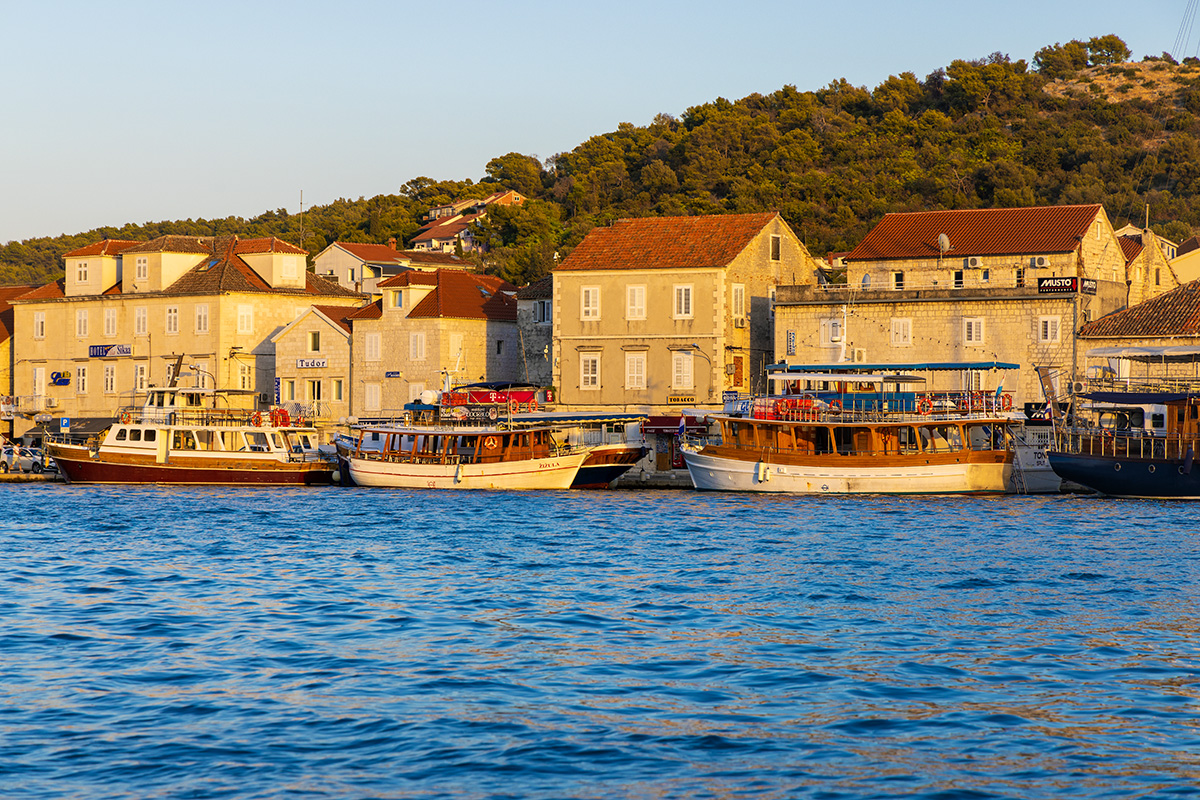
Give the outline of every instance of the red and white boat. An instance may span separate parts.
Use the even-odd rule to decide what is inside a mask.
[[[116,423],[85,445],[51,442],[45,448],[69,483],[131,484],[135,483],[261,485],[300,485],[331,484],[335,479],[336,457],[319,449],[318,431],[301,420],[292,420],[282,408],[260,411],[216,407],[228,393],[198,388],[152,388],[144,407],[122,410]]]

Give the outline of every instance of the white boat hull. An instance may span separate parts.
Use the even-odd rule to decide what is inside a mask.
[[[960,493],[1005,493],[1008,489],[1011,465],[1007,463],[968,463],[926,464],[872,468],[781,464],[726,458],[685,451],[684,459],[694,485],[700,490],[763,492],[807,494],[937,494]]]
[[[565,489],[570,487],[588,452],[517,461],[510,461],[480,464],[418,464],[347,456],[345,460],[352,479],[360,486],[403,488],[509,490],[550,489]]]

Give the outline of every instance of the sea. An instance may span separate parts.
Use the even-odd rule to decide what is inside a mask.
[[[1200,798],[1200,535],[1195,504],[1087,497],[812,497],[661,491],[469,493],[342,489],[0,486],[0,796],[7,798],[772,798]]]

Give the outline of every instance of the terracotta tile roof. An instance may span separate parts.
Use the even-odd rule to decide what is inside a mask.
[[[417,250],[400,251],[403,258],[413,264],[419,264],[435,266],[455,267],[461,269],[469,269],[473,263],[452,254]]]
[[[407,271],[396,275],[382,281],[377,284],[379,288],[392,288],[413,285],[424,285],[437,286],[437,276],[436,272]]]
[[[235,252],[239,254],[276,253],[306,255],[307,251],[273,236],[253,239],[238,239],[235,246]]]
[[[126,249],[143,244],[145,242],[130,240],[115,240],[106,239],[63,254],[64,258],[68,257],[116,255]]]
[[[65,277],[52,282],[45,284],[23,294],[18,295],[11,299],[28,300],[56,299],[65,297],[65,284],[66,280]]]
[[[552,297],[553,287],[553,275],[548,275],[538,280],[533,282],[519,290],[516,295],[516,299],[521,300],[526,300],[547,299]]]
[[[324,296],[357,297],[361,295],[311,272],[305,271],[306,284],[304,289],[273,288],[236,253],[240,242],[236,237],[218,237],[207,252],[210,256],[184,274],[162,293],[172,295],[207,294],[227,292],[254,292],[284,294],[306,294]],[[261,250],[254,250],[250,252],[266,252]]]
[[[351,332],[351,325],[348,318],[359,309],[355,307],[320,305],[315,305],[311,307],[318,311],[347,332]]]
[[[9,301],[39,287],[32,285],[6,285],[0,287],[0,343],[10,338],[14,331],[14,312]]]
[[[1113,313],[1085,325],[1080,332],[1080,336],[1085,338],[1106,337],[1136,338],[1146,337],[1200,336],[1200,281],[1193,281],[1178,288],[1140,304]]]
[[[412,242],[451,239],[460,234],[465,230],[475,221],[486,215],[482,212],[476,214],[466,215],[438,225],[431,226],[421,232],[412,240]]]
[[[367,305],[351,311],[346,317],[347,320],[368,319],[379,319],[382,315],[382,301],[378,300]]]
[[[434,287],[407,315],[411,318],[448,317],[452,318],[515,321],[517,308],[514,297],[515,287],[499,278],[453,269],[444,269],[429,273],[409,272],[391,278],[379,286],[430,285]]]
[[[338,241],[333,243],[362,261],[369,263],[376,263],[391,264],[396,263],[400,253],[395,249],[385,244],[355,243]]]
[[[1117,238],[1127,265],[1135,259],[1143,251],[1144,247],[1140,237],[1121,236]]]
[[[845,260],[925,259],[938,256],[938,234],[947,234],[952,248],[946,255],[952,258],[995,255],[1031,255],[1073,252],[1097,216],[1103,212],[1100,204],[1087,205],[935,211],[886,214]]]
[[[161,252],[184,253],[212,253],[214,237],[202,237],[175,235],[165,235],[130,248],[125,252]]]
[[[727,266],[773,220],[778,217],[777,211],[752,214],[695,216],[687,217],[655,217],[619,220],[609,227],[593,229],[555,270],[673,269]]]
[[[1178,256],[1183,255],[1194,250],[1200,249],[1200,237],[1192,236],[1180,244],[1177,249],[1176,254]]]

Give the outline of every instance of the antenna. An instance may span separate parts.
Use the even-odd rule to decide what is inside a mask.
[[[938,238],[938,243],[939,249],[942,254],[952,249],[949,237],[944,233],[939,233]]]
[[[301,188],[300,193],[300,240],[298,245],[303,251],[304,247],[304,214],[303,191]]]

